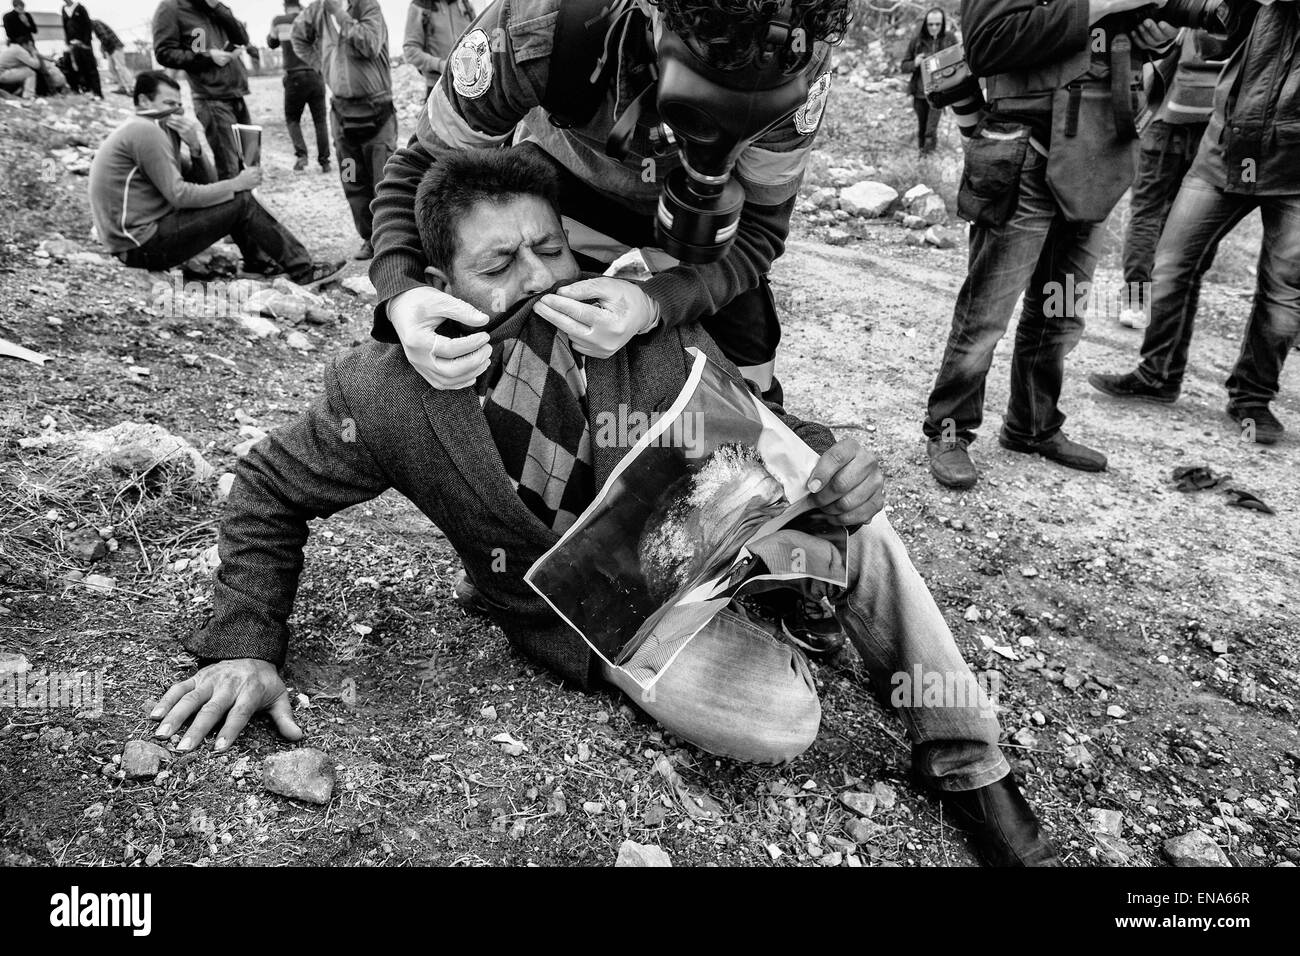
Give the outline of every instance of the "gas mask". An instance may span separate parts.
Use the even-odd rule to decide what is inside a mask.
[[[607,152],[620,158],[635,123],[643,101],[652,101],[664,138],[677,147],[681,163],[663,181],[656,216],[656,236],[661,249],[685,263],[700,264],[716,261],[726,254],[736,236],[745,193],[733,175],[736,159],[757,138],[808,103],[814,42],[791,27],[791,2],[786,0],[768,25],[756,51],[744,65],[720,64],[704,41],[678,35],[665,27],[655,31],[658,78],[611,131]]]

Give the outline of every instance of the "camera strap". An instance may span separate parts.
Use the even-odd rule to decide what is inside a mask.
[[[1132,87],[1132,46],[1130,37],[1125,33],[1119,33],[1111,38],[1109,60],[1110,84],[1117,137],[1123,142],[1137,138],[1137,131],[1134,119],[1134,111]]]

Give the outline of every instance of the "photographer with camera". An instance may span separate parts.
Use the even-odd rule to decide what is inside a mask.
[[[968,275],[957,298],[950,334],[923,425],[932,473],[945,487],[970,488],[978,476],[967,450],[983,417],[985,379],[1018,297],[1025,294],[1013,352],[1009,403],[999,441],[1008,450],[1039,455],[1065,466],[1088,471],[1105,470],[1106,456],[1066,437],[1058,405],[1066,356],[1078,341],[1102,232],[1099,226],[1135,178],[1138,146],[1135,118],[1142,108],[1141,65],[1166,54],[1177,30],[1152,18],[1168,19],[1170,4],[1159,10],[1147,0],[965,0],[961,10],[970,72],[985,79],[988,110],[965,145],[966,157],[958,210],[970,223]]]
[[[909,76],[909,90],[918,122],[918,148],[921,153],[933,152],[937,146],[937,133],[944,106],[931,106],[925,95],[922,79],[922,64],[926,58],[942,50],[956,45],[959,41],[955,34],[949,31],[945,12],[940,8],[935,6],[927,12],[919,25],[917,34],[910,40],[901,64],[901,71]]]
[[[390,161],[374,203],[376,259],[370,272],[380,296],[373,334],[381,340],[401,341],[412,364],[438,389],[460,388],[476,379],[492,354],[482,331],[456,338],[438,332],[446,318],[474,330],[488,321],[482,313],[428,286],[413,210],[413,196],[425,171],[450,151],[507,145],[513,140],[534,141],[560,174],[566,227],[584,268],[597,271],[630,249],[641,248],[654,275],[643,283],[605,277],[574,283],[543,299],[538,312],[570,336],[579,353],[605,358],[655,326],[700,320],[729,358],[774,401],[781,396],[772,374],[780,329],[766,273],[783,249],[796,196],[828,95],[830,49],[848,22],[849,0],[788,0],[778,3],[618,0],[497,0],[477,18],[447,58],[447,69],[427,101],[415,138]]]
[[[1242,428],[1242,438],[1262,444],[1275,444],[1285,430],[1269,406],[1277,394],[1283,365],[1300,332],[1300,4],[1287,0],[1265,4],[1251,0],[1231,0],[1221,6],[1233,52],[1217,83],[1210,122],[1194,161],[1175,200],[1156,252],[1150,322],[1144,337],[1139,367],[1128,374],[1092,374],[1090,384],[1113,397],[1168,404],[1177,399],[1186,369],[1202,277],[1212,264],[1219,241],[1253,210],[1260,209],[1263,229],[1255,295],[1239,357],[1225,384],[1228,392],[1227,414]]]

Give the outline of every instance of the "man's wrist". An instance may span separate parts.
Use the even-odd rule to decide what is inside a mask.
[[[646,295],[651,307],[651,315],[647,323],[639,330],[638,334],[644,334],[649,332],[656,328],[660,323],[661,319],[661,309],[659,304],[653,297]]]

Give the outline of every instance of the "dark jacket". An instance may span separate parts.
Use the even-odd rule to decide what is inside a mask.
[[[309,521],[373,498],[392,487],[409,499],[445,534],[511,645],[566,678],[588,687],[599,679],[599,662],[584,641],[523,581],[523,575],[559,538],[524,505],[505,472],[474,389],[433,390],[409,364],[400,346],[372,342],[341,354],[326,364],[323,392],[297,421],[268,435],[238,464],[220,532],[221,565],[217,573],[211,618],[184,642],[201,659],[253,658],[283,664],[290,635],[287,626],[298,584]],[[739,374],[697,322],[637,337],[611,359],[586,361],[589,423],[622,410],[649,414],[666,409],[684,386],[692,360],[683,348],[695,345],[739,381]],[[812,449],[822,452],[834,442],[826,427],[796,420],[773,408]],[[628,449],[593,443],[596,484],[602,485]]]
[[[208,49],[225,49],[228,44],[247,47],[249,40],[246,30],[223,2],[211,9],[199,0],[162,0],[154,15],[152,27],[155,57],[162,66],[185,71],[189,78],[192,94],[199,99],[238,99],[248,94],[247,74],[242,60],[237,53],[225,67],[217,67],[208,53]]]
[[[334,99],[352,100],[377,107],[393,102],[392,79],[387,26],[378,0],[347,0],[344,4],[345,15],[337,26],[318,0],[302,11],[293,26],[291,40],[298,58],[319,69]]]
[[[1039,142],[1046,146],[1050,142],[1052,92],[1082,76],[1101,81],[1110,75],[1107,44],[1094,42],[1101,25],[1089,25],[1089,0],[963,0],[961,19],[967,63],[975,75],[984,78],[991,118],[1014,119],[1028,124]],[[1142,63],[1162,57],[1174,48],[1174,39],[1157,51],[1132,48],[1133,80],[1139,79]]]
[[[3,17],[3,24],[6,36],[9,42],[16,45],[25,45],[33,40],[38,31],[34,19],[30,13],[25,11],[9,10]]]
[[[915,98],[924,98],[924,92],[920,68],[915,65],[915,56],[920,55],[929,56],[943,49],[956,45],[959,41],[953,30],[946,30],[938,39],[927,34],[915,36],[911,39],[900,65],[900,72],[910,73],[909,88],[910,95]]]
[[[95,35],[100,41],[101,49],[105,56],[109,56],[116,51],[123,49],[124,45],[113,29],[102,21],[93,19],[92,26]]]
[[[402,52],[405,62],[415,67],[429,86],[436,84],[446,68],[446,60],[454,45],[474,18],[467,0],[412,0],[407,15]]]
[[[496,146],[511,141],[516,129],[618,209],[649,219],[657,208],[661,183],[680,163],[677,152],[660,141],[658,127],[637,127],[623,160],[609,158],[605,149],[618,104],[625,106],[631,91],[645,87],[653,64],[640,30],[621,31],[610,58],[620,66],[592,120],[580,127],[557,129],[539,108],[547,88],[560,0],[497,0],[481,13],[449,58],[453,64],[431,94],[410,142],[390,159],[374,202],[376,256],[369,271],[380,297],[373,334],[388,342],[396,339],[386,316],[386,301],[423,283],[426,266],[413,213],[414,196],[424,172],[445,151]],[[754,289],[783,250],[799,185],[808,162],[830,85],[830,47],[818,42],[813,54],[816,96],[805,107],[760,136],[737,159],[734,178],[744,187],[746,199],[733,245],[720,260],[704,265],[681,265],[658,273],[645,284],[645,291],[657,302],[666,325],[711,316],[741,293]],[[598,13],[611,32],[619,29],[621,4],[606,3]],[[593,64],[574,64],[570,67],[589,75]]]
[[[1214,106],[1192,173],[1231,193],[1257,195],[1300,195],[1300,2],[1279,2],[1267,7],[1239,0],[1232,7],[1232,19],[1229,24],[1229,47],[1234,49],[1215,89]]]
[[[93,29],[91,19],[84,5],[78,2],[73,8],[70,16],[65,6],[61,11],[62,21],[66,42],[70,44],[77,42],[90,48],[93,37]]]
[[[283,63],[285,72],[306,71],[316,72],[311,65],[303,61],[297,54],[291,41],[290,36],[293,25],[300,14],[294,14],[284,13],[273,18],[270,32],[267,38],[267,46],[272,49],[282,49]]]

